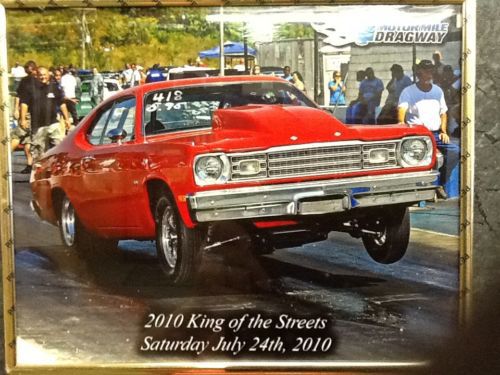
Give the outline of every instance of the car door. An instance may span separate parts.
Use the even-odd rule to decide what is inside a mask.
[[[103,110],[87,133],[87,137],[90,147],[81,158],[81,188],[84,192],[85,201],[81,203],[81,215],[84,219],[91,220],[93,227],[104,229],[108,233],[136,227],[140,224],[138,218],[133,212],[137,212],[137,200],[140,195],[140,183],[143,172],[142,158],[135,140],[136,102],[134,97],[119,99]],[[113,130],[118,135],[117,131],[125,131],[123,139],[112,139],[108,136]]]

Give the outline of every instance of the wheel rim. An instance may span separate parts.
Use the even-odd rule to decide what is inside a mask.
[[[170,268],[174,269],[177,263],[178,253],[178,238],[177,227],[173,210],[170,206],[167,206],[164,211],[162,218],[161,225],[161,248],[165,259],[167,263]]]
[[[70,201],[66,197],[63,202],[62,210],[61,215],[61,226],[64,240],[67,246],[72,246],[75,242],[76,229],[75,222],[76,220],[75,215],[75,211]]]
[[[387,236],[387,229],[385,224],[384,226],[379,218],[375,223],[376,225],[376,233],[377,233],[374,237],[374,243],[379,246],[383,246],[386,242]]]

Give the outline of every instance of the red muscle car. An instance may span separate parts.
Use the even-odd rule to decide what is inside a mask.
[[[62,143],[51,149],[36,164],[32,174],[33,207],[42,219],[59,226],[65,246],[87,251],[104,247],[115,247],[120,239],[155,240],[160,263],[171,283],[182,284],[192,280],[199,266],[201,251],[225,239],[207,239],[211,230],[230,221],[242,225],[258,250],[263,252],[325,239],[330,231],[343,231],[360,238],[371,257],[379,263],[393,263],[403,256],[408,245],[410,229],[408,207],[420,201],[434,199],[439,159],[433,137],[425,127],[400,125],[344,125],[285,80],[267,76],[235,76],[229,77],[200,78],[153,83],[125,90],[97,106]]]

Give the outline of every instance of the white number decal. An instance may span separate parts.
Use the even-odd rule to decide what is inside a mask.
[[[164,97],[164,93],[162,92],[159,92],[155,93],[153,97],[153,101],[156,102],[161,103],[163,101]]]
[[[148,105],[147,105],[145,110],[147,111],[145,112],[154,112],[158,110],[160,104],[158,103],[153,103]]]

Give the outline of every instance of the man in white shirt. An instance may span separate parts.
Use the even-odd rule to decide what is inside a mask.
[[[141,81],[141,74],[139,70],[139,66],[138,68],[134,62],[131,66],[132,72],[130,82],[130,87],[132,87],[140,85]]]
[[[442,89],[433,83],[433,73],[435,68],[430,60],[422,60],[417,66],[416,74],[418,82],[405,88],[401,93],[398,106],[398,119],[400,123],[406,123],[412,125],[423,125],[429,129],[433,134],[438,148],[443,154],[445,161],[443,166],[440,170],[440,177],[439,184],[444,185],[448,182],[452,170],[458,164],[460,149],[456,143],[451,143],[447,128],[447,107]]]
[[[133,71],[130,64],[126,63],[125,66],[125,70],[123,70],[121,76],[122,86],[123,88],[127,88],[130,87],[131,82],[133,73]]]
[[[65,69],[63,76],[62,76],[60,84],[64,92],[65,96],[64,102],[66,105],[68,111],[71,115],[73,121],[73,125],[77,126],[78,122],[78,117],[76,109],[76,104],[78,101],[76,92],[78,87],[78,81],[75,76],[75,72],[70,69]]]
[[[11,68],[11,76],[14,80],[14,84],[13,91],[17,91],[17,89],[22,78],[26,77],[28,75],[27,74],[23,66],[20,65],[19,62],[16,62],[14,67]]]

